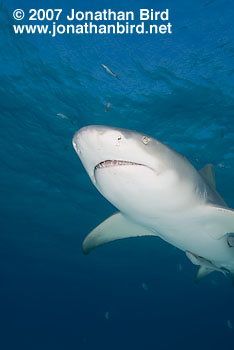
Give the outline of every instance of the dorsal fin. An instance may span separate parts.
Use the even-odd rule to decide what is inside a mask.
[[[215,188],[216,188],[215,173],[213,164],[208,164],[204,166],[199,172],[203,177],[204,178],[206,179],[209,184],[210,184]]]

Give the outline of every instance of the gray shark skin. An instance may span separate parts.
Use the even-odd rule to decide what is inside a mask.
[[[234,275],[234,249],[231,249],[228,243],[228,233],[234,232],[234,211],[228,207],[216,190],[213,165],[208,165],[198,172],[187,159],[163,143],[147,135],[135,131],[105,126],[88,126],[79,130],[73,137],[73,146],[79,157],[93,184],[103,196],[117,208],[119,212],[111,216],[93,230],[85,239],[83,243],[83,252],[87,253],[103,244],[119,239],[143,236],[157,236],[185,252],[189,252],[187,256],[201,266],[197,276],[197,282],[211,271],[219,271],[224,273],[223,268]]]

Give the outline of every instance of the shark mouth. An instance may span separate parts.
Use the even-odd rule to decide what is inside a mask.
[[[99,163],[95,166],[94,171],[98,169],[111,167],[120,166],[132,166],[130,165],[145,166],[142,164],[138,163],[129,161],[117,160],[107,160]]]

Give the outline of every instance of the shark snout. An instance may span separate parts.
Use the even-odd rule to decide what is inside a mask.
[[[125,137],[121,129],[103,126],[98,126],[90,125],[92,126],[87,126],[80,129],[74,136],[72,142],[74,148],[79,156],[83,152],[93,152],[97,153],[105,149],[105,153],[109,148],[119,147],[124,141]]]
[[[151,139],[147,136],[134,131],[113,127],[98,125],[93,125],[84,127],[77,131],[72,140],[73,146],[85,168],[91,178],[94,176],[94,170],[97,165],[101,163],[104,164],[116,164],[120,165],[132,163],[141,164],[153,169],[157,166],[158,160],[152,154],[150,150],[151,148]],[[107,161],[111,163],[103,163]]]
[[[107,160],[122,160],[124,156],[124,147],[126,147],[126,138],[121,130],[121,129],[103,126],[96,126],[93,125],[84,127],[77,131],[73,138],[72,143],[75,150],[89,175],[92,179],[94,173],[94,169],[96,165]]]

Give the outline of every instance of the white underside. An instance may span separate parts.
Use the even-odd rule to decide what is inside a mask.
[[[234,270],[234,248],[228,247],[226,234],[234,231],[234,215],[233,211],[224,210],[205,204],[199,203],[196,196],[191,195],[186,184],[175,186],[174,183],[176,180],[173,173],[169,172],[163,175],[162,181],[158,181],[158,176],[150,169],[146,167],[127,166],[125,167],[115,167],[98,170],[96,174],[97,187],[102,194],[125,215],[133,221],[158,234],[162,239],[184,251],[190,251],[197,255],[209,260],[218,267],[223,267],[233,272]]]
[[[223,222],[217,223],[215,209],[213,220],[210,214],[210,207],[201,206],[196,209],[190,210],[186,212],[173,214],[168,215],[164,212],[155,219],[143,220],[145,219],[133,218],[141,224],[158,233],[161,238],[171,244],[184,251],[190,251],[197,255],[209,260],[218,267],[223,267],[233,272],[234,270],[234,248],[230,248],[227,243],[227,239],[226,235],[219,239],[214,239],[212,236],[213,232],[217,231]]]

